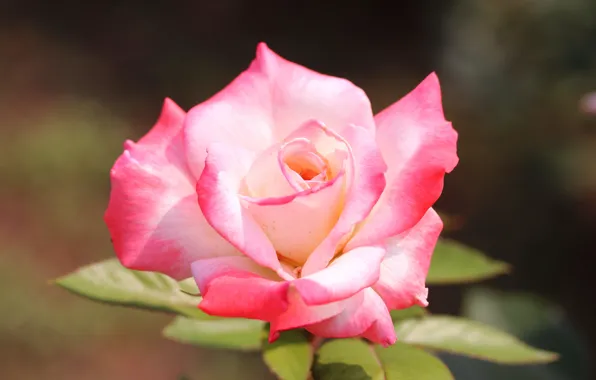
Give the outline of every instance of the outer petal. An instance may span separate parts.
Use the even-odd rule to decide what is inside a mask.
[[[350,237],[358,223],[362,222],[367,217],[383,191],[386,183],[384,173],[387,168],[378,150],[372,134],[365,129],[354,125],[348,125],[339,135],[344,138],[350,148],[351,158],[351,167],[348,171],[349,175],[344,207],[341,216],[328,236],[315,250],[309,257],[303,268],[303,275],[307,276],[326,267],[336,253],[344,248],[343,246]]]
[[[269,81],[271,90],[275,124],[274,134],[278,140],[284,138],[308,120],[313,119],[320,120],[332,129],[339,130],[350,123],[359,125],[374,132],[374,123],[370,103],[364,91],[345,79],[320,74],[282,58],[268,48],[266,44],[260,43],[257,48],[257,60],[261,72],[265,73]]]
[[[378,281],[380,273],[380,266],[385,253],[384,247],[361,247],[345,253],[332,262],[330,266],[318,272],[294,281],[294,286],[300,294],[302,298],[307,305],[319,305],[346,299],[357,293],[363,289],[373,285]]]
[[[268,321],[274,319],[288,308],[288,288],[290,283],[283,281],[272,272],[258,266],[248,257],[223,257],[196,261],[192,263],[192,271],[203,297],[199,308],[208,314],[226,317],[238,317],[256,319]]]
[[[260,267],[247,257],[223,257],[196,261],[192,263],[192,271],[203,297],[199,307],[208,314],[229,317],[239,317],[271,321],[271,341],[275,340],[279,331],[299,327],[324,320],[340,313],[345,307],[340,301],[320,306],[307,306],[292,286],[292,281],[282,281],[274,272]]]
[[[207,148],[214,143],[223,143],[229,146],[235,146],[255,152],[263,151],[275,141],[272,136],[273,117],[270,90],[267,78],[259,68],[258,60],[252,63],[248,70],[244,72],[225,88],[210,99],[196,106],[190,110],[184,124],[184,137],[190,168],[195,177],[199,178],[203,170],[207,156]]]
[[[243,206],[238,195],[240,191],[242,181],[253,158],[250,152],[238,148],[234,149],[221,144],[212,144],[209,148],[204,170],[197,183],[198,202],[209,224],[236,248],[260,265],[284,275],[276,253],[275,249],[263,231],[250,214]]]
[[[444,175],[455,167],[458,161],[456,151],[457,133],[444,118],[441,102],[441,92],[437,76],[433,72],[420,85],[405,97],[376,116],[377,130],[377,142],[388,165],[387,178],[387,187],[372,213],[348,245],[348,249],[377,242],[385,238],[398,234],[415,225],[442,193]]]
[[[347,80],[319,74],[282,58],[270,50],[265,44],[258,45],[256,57],[248,69],[223,90],[211,99],[195,107],[189,112],[185,125],[185,137],[189,161],[193,174],[198,178],[203,169],[206,155],[205,150],[212,142],[221,142],[255,151],[264,150],[274,142],[281,140],[308,120],[319,119],[331,127],[338,130],[349,123],[354,123],[369,129],[374,135],[374,122],[369,100],[363,91]]]
[[[330,338],[343,338],[361,336],[370,340],[373,342],[388,346],[396,342],[396,337],[394,328],[390,314],[382,299],[370,288],[366,288],[346,301],[346,307],[343,312],[331,318],[315,324],[306,327],[307,330],[318,336]]]
[[[290,287],[288,295],[289,305],[288,309],[271,321],[269,341],[271,342],[276,339],[280,331],[298,328],[317,323],[337,315],[346,309],[346,301],[340,301],[322,305],[314,306],[306,305],[300,295],[295,288]]]
[[[428,291],[425,285],[425,281],[432,255],[435,246],[443,225],[439,216],[433,209],[429,209],[425,215],[418,224],[400,235],[388,240],[387,245],[387,253],[381,265],[381,273],[379,281],[374,285],[374,289],[378,292],[390,309],[402,309],[417,304],[425,307],[429,304],[426,299]]]
[[[181,128],[185,114],[173,101],[166,99],[161,116],[151,131],[136,144],[127,140],[124,153],[119,157],[111,171],[112,190],[105,218],[118,257],[126,267],[139,270],[158,271],[176,278],[190,277],[190,263],[198,258],[235,254],[234,248],[217,234],[207,223],[198,206],[194,184],[187,166],[181,136]]]

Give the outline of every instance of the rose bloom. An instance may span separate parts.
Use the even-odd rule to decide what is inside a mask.
[[[112,191],[105,219],[121,264],[131,269],[160,272],[177,279],[194,277],[203,298],[198,307],[209,315],[257,319],[269,322],[271,342],[285,329],[304,328],[319,337],[362,337],[386,346],[397,341],[389,311],[417,305],[427,306],[426,277],[432,253],[443,224],[432,206],[442,192],[444,175],[457,165],[456,144],[457,134],[443,116],[439,83],[435,73],[428,76],[416,89],[374,117],[366,93],[347,80],[319,74],[280,57],[261,42],[251,66],[215,96],[185,112],[167,98],[157,124],[137,143],[127,141],[111,172]]]

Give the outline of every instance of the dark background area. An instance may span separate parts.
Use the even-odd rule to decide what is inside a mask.
[[[186,109],[208,98],[250,65],[258,41],[263,41],[282,56],[318,71],[350,79],[367,92],[377,112],[404,95],[433,70],[442,82],[445,112],[459,133],[460,164],[449,177],[438,209],[456,220],[445,234],[513,264],[513,274],[487,284],[503,290],[531,292],[561,306],[592,358],[596,337],[592,259],[596,244],[596,115],[581,110],[583,95],[596,90],[596,2],[589,0],[554,0],[346,1],[340,2],[259,0],[119,2],[0,0],[0,305],[0,377],[8,379],[175,379],[177,375],[197,373],[194,378],[264,378],[267,370],[252,356],[190,348],[162,340],[158,333],[169,317],[92,304],[48,285],[48,280],[88,263],[113,256],[102,218],[109,191],[108,173],[126,138],[137,139],[155,122],[164,97],[169,96]],[[431,311],[459,313],[463,294],[460,287],[431,289]]]

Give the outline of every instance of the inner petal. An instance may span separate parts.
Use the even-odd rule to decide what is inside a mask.
[[[286,143],[280,148],[278,160],[280,168],[289,184],[297,191],[303,191],[326,182],[332,178],[326,158],[316,151],[316,147],[308,140],[303,138],[297,138]]]
[[[295,276],[300,276],[300,268],[315,249],[325,238],[336,223],[343,208],[345,188],[345,169],[350,158],[346,144],[320,123],[312,122],[304,125],[281,143],[264,152],[254,163],[245,180],[247,192],[240,194],[245,206],[266,234],[276,250],[281,261],[296,269]]]
[[[321,174],[326,178],[326,164],[320,156],[313,152],[308,152],[300,154],[284,159],[287,166],[301,176],[305,181],[311,180]]]

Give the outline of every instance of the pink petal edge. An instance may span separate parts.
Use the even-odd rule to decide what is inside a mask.
[[[307,305],[320,305],[343,300],[352,296],[363,289],[373,285],[379,280],[381,263],[385,254],[384,247],[360,247],[345,253],[332,262],[330,266],[320,271],[294,281],[293,285]]]
[[[373,287],[382,298],[390,309],[401,309],[410,307],[416,304],[424,307],[428,306],[427,298],[428,290],[425,286],[425,281],[435,246],[443,226],[442,222],[438,214],[431,208],[414,227],[395,237],[388,239],[387,244],[387,253],[382,263],[379,281]]]
[[[347,184],[347,192],[343,211],[339,219],[331,232],[309,257],[303,268],[302,273],[307,276],[326,267],[338,250],[342,249],[341,244],[349,238],[356,226],[367,217],[381,195],[386,184],[384,174],[387,168],[378,150],[373,136],[366,130],[355,125],[350,125],[343,130],[341,134],[337,134],[337,138],[344,140],[349,149],[351,159],[350,160],[349,178]]]
[[[345,310],[339,314],[331,318],[318,323],[306,326],[306,329],[317,336],[329,338],[346,338],[360,336],[382,345],[386,347],[395,343],[397,338],[391,317],[387,308],[383,301],[375,291],[370,288],[366,288],[361,291],[344,302],[346,306]]]
[[[415,225],[438,198],[442,192],[444,176],[456,166],[458,159],[456,151],[457,133],[444,118],[441,102],[441,88],[436,74],[432,73],[409,94],[374,117],[377,124],[377,141],[386,162],[390,163],[387,173],[387,186],[373,210],[348,243],[346,249],[373,244],[400,233]]]
[[[238,195],[242,181],[252,160],[251,153],[238,148],[234,148],[221,144],[212,144],[209,148],[204,170],[197,183],[198,202],[209,224],[238,250],[252,259],[260,265],[276,272],[281,276],[285,276],[278,259],[275,249],[261,228],[242,204]]]
[[[185,112],[170,99],[166,99],[160,116],[154,127],[136,144],[130,141],[125,142],[125,151],[118,159],[111,171],[111,181],[112,185],[109,203],[104,218],[110,233],[116,253],[122,264],[131,269],[161,272],[177,279],[190,277],[190,262],[205,256],[231,255],[235,252],[234,248],[217,234],[207,223],[198,206],[194,189],[194,182],[188,170],[182,140],[181,131]]]

